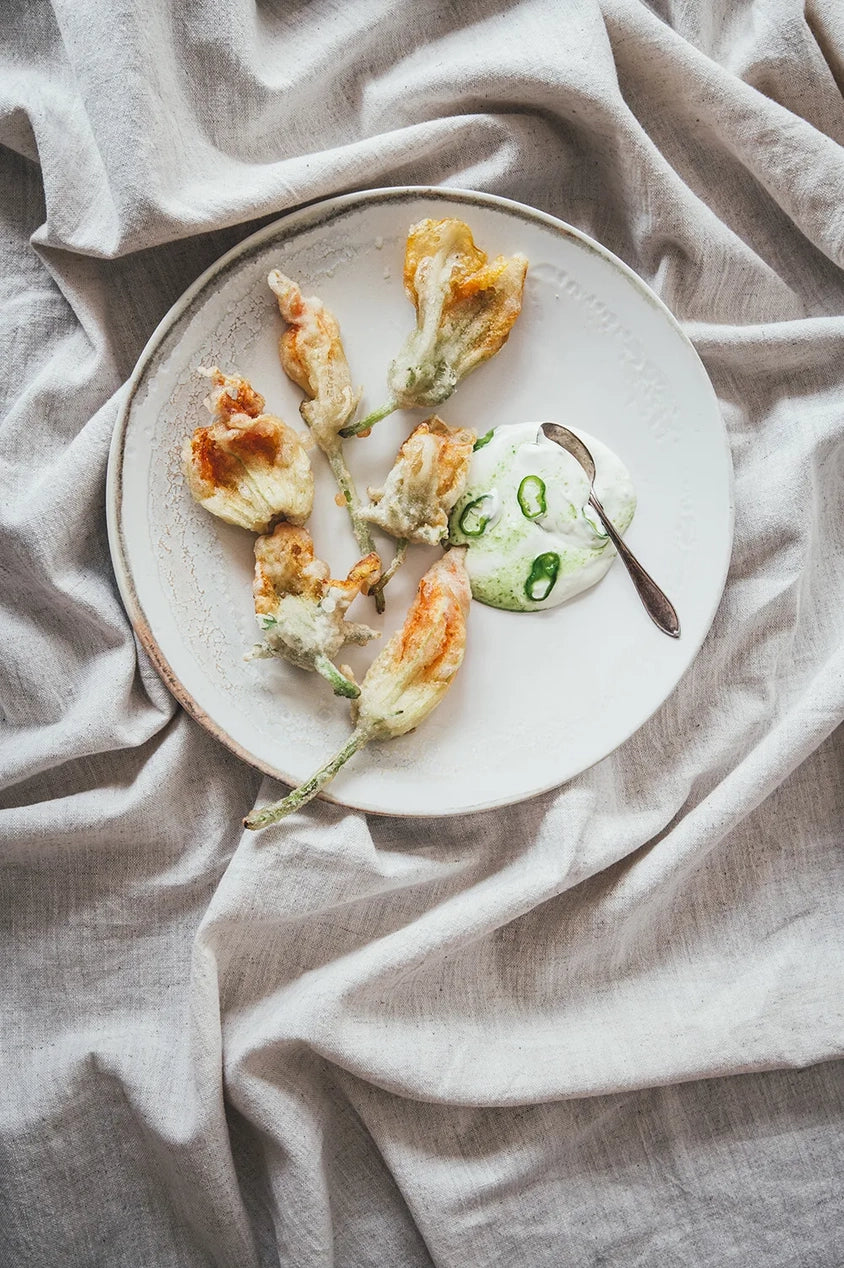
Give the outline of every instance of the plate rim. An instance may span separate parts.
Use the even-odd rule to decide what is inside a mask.
[[[297,205],[236,243],[208,266],[173,303],[151,332],[123,389],[108,452],[105,493],[107,535],[113,570],[122,602],[134,632],[162,681],[181,707],[240,760],[281,783],[293,788],[292,779],[234,739],[196,700],[175,673],[159,645],[140,600],[128,562],[122,519],[123,459],[132,406],[148,368],[170,331],[210,282],[226,271],[238,258],[276,236],[285,225],[295,234],[301,220],[308,229],[326,224],[350,207],[394,201],[423,199],[480,205],[542,225],[596,253],[621,272],[645,300],[660,312],[691,353],[710,392],[721,426],[719,434],[727,471],[727,528],[725,556],[715,597],[691,657],[669,692],[610,750],[581,769],[581,775],[616,752],[639,731],[672,696],[695,661],[710,632],[725,591],[734,545],[735,517],[735,476],[728,433],[715,389],[696,348],[668,306],[632,268],[596,239],[552,214],[501,195],[451,186],[382,186],[311,200]],[[430,819],[475,814],[525,802],[562,787],[576,775],[519,794],[452,809],[388,810],[350,798],[337,798],[326,789],[317,796],[330,804],[379,816]]]

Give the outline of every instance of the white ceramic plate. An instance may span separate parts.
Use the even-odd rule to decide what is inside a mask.
[[[404,188],[349,195],[306,208],[263,229],[227,254],[195,283],[154,332],[133,375],[110,453],[108,493],[110,543],[120,591],[139,638],[177,699],[235,753],[290,785],[302,781],[341,745],[349,730],[348,707],[321,678],[276,661],[242,659],[257,637],[251,601],[252,535],[216,520],[191,500],[179,466],[183,438],[208,417],[201,403],[208,390],[194,367],[213,364],[243,373],[266,398],[268,410],[299,426],[300,393],[279,368],[276,339],[284,328],[265,278],[277,266],[334,310],[355,381],[364,387],[363,409],[383,403],[387,365],[413,324],[414,312],[401,287],[404,245],[409,225],[426,216],[462,217],[488,254],[523,252],[530,261],[522,313],[503,351],[465,380],[439,411],[447,422],[484,432],[499,424],[539,418],[571,424],[601,438],[617,452],[632,474],[640,503],[626,540],[674,601],[682,622],[681,640],[671,641],[652,625],[619,561],[595,588],[557,609],[531,614],[506,613],[473,603],[465,662],[446,700],[414,734],[364,749],[336,778],[328,794],[342,804],[392,815],[445,815],[505,805],[557,786],[609,754],[643,724],[672,691],[702,645],[723,591],[732,542],[731,462],[717,400],[696,353],[664,306],[624,264],[580,232],[534,209],[490,196],[446,189]],[[333,482],[316,450],[316,506],[309,524],[318,552],[342,576],[358,556],[344,511],[335,506]],[[425,414],[420,411],[390,416],[365,440],[347,441],[348,458],[361,490],[381,482],[406,434]],[[416,547],[389,589],[384,637],[400,624],[419,577],[437,553]],[[343,652],[360,677],[379,645]],[[358,598],[349,616],[378,625],[371,600]],[[391,542],[377,538],[388,558]]]

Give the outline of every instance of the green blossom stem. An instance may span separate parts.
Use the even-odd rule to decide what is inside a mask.
[[[245,829],[258,830],[277,822],[305,805],[325,787],[341,768],[360,748],[364,747],[371,737],[371,730],[364,727],[357,727],[342,748],[305,782],[279,801],[252,812],[243,822]]]
[[[387,568],[381,575],[372,590],[373,595],[378,596],[389,582],[404,562],[407,553],[408,543],[407,538],[398,538],[396,542],[396,551],[393,559]]]
[[[391,401],[385,405],[369,413],[366,417],[347,426],[340,430],[339,435],[345,437],[358,436],[395,411],[399,407],[395,402]]]
[[[361,505],[359,496],[340,443],[326,454],[328,461],[346,505],[350,518],[353,532],[358,546],[364,556],[371,553],[377,553],[368,523],[360,516]],[[384,599],[380,591],[373,590],[376,608],[379,613],[384,612]]]
[[[352,699],[357,698],[360,694],[360,688],[340,671],[327,656],[320,654],[314,659],[314,668],[319,673],[332,685],[335,695],[341,696]]]

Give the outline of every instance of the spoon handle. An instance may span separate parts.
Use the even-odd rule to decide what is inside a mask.
[[[671,637],[678,638],[680,634],[680,623],[675,609],[665,594],[634,556],[615,529],[593,491],[588,500],[600,518],[603,525],[625,566],[650,617],[660,630]]]

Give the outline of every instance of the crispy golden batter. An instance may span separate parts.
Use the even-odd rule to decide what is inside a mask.
[[[256,569],[253,590],[257,614],[268,613],[273,605],[284,595],[298,595],[317,600],[323,598],[332,588],[347,598],[347,606],[360,593],[366,593],[379,572],[379,560],[371,555],[359,560],[353,567],[345,580],[331,579],[329,566],[315,555],[313,541],[308,530],[283,522],[276,527],[272,534],[260,537],[255,544]]]
[[[225,375],[217,368],[199,371],[211,379],[214,387],[204,403],[214,417],[210,425],[196,428],[183,446],[183,467],[190,492],[196,501],[225,521],[256,532],[264,532],[281,516],[299,525],[309,517],[313,501],[313,479],[309,458],[299,435],[279,418],[263,413],[265,401],[241,376]]]
[[[504,344],[521,309],[527,261],[521,254],[508,258],[498,255],[492,262],[474,242],[469,226],[457,219],[447,218],[438,220],[426,219],[411,227],[407,240],[404,270],[404,286],[417,311],[417,328],[390,368],[388,379],[394,403],[400,407],[439,404],[452,393],[457,383],[475,367],[492,357]]]
[[[349,676],[338,671],[331,661],[346,643],[363,644],[378,634],[367,626],[346,621],[345,612],[360,592],[365,593],[381,571],[377,555],[371,554],[356,563],[345,580],[332,579],[328,565],[315,555],[313,543],[308,530],[282,522],[272,533],[259,537],[255,544],[255,566],[253,590],[256,615],[265,640],[253,650],[252,657],[280,656],[298,667],[319,672],[331,682],[338,694],[357,695],[357,688]]]
[[[300,406],[300,412],[323,450],[327,453],[339,445],[338,433],[355,411],[359,397],[352,389],[351,378],[336,319],[317,297],[305,298],[296,282],[275,269],[270,272],[267,282],[277,297],[280,312],[288,326],[279,339],[279,354],[284,372],[311,398]]]
[[[448,515],[465,489],[476,434],[469,429],[451,428],[435,415],[418,425],[401,446],[395,463],[382,489],[369,489],[373,505],[362,512],[364,517],[396,538],[411,542],[436,545],[448,534]]]
[[[284,372],[310,397],[300,405],[300,412],[319,446],[327,457],[349,515],[356,542],[362,554],[371,554],[375,549],[369,525],[362,519],[360,499],[353,478],[345,460],[340,432],[356,410],[359,394],[352,390],[349,369],[335,316],[316,297],[304,298],[299,285],[276,269],[268,274],[268,284],[276,295],[281,315],[288,325],[279,341],[279,353]],[[383,611],[384,603],[382,593],[375,592],[376,610]]]
[[[217,421],[224,421],[236,414],[242,414],[255,419],[264,412],[265,400],[245,379],[237,375],[226,375],[215,366],[209,369],[200,368],[199,372],[212,381],[213,386],[206,400],[206,406]]]
[[[465,548],[455,548],[437,560],[422,578],[402,628],[392,637],[373,662],[362,683],[360,697],[351,704],[356,725],[372,738],[383,739],[402,735],[416,727],[438,704],[450,686],[463,660],[471,592],[465,565]]]
[[[281,596],[293,594],[317,600],[323,595],[330,580],[330,570],[327,564],[315,556],[313,541],[308,530],[282,522],[271,534],[259,537],[255,543],[255,570],[252,584],[256,615],[269,615],[275,610]]]

